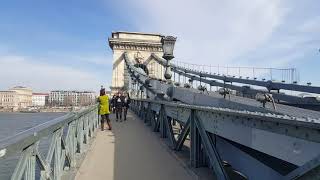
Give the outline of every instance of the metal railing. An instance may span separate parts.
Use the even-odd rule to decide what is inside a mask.
[[[211,73],[193,69],[191,69],[179,66],[173,64],[171,65],[174,71],[177,70],[186,73],[196,75],[203,78],[210,78],[226,82],[231,82],[245,84],[264,87],[270,90],[276,89],[283,90],[289,90],[301,92],[312,93],[320,94],[320,87],[308,85],[303,85],[291,83],[276,82],[270,81],[266,81],[255,79],[243,79],[239,77],[222,75],[218,74],[211,74]],[[164,59],[154,54],[150,55],[159,63],[165,66],[166,62]]]
[[[255,166],[261,162],[254,160],[243,166],[236,163],[241,155],[242,151],[235,148],[237,143],[243,147],[249,148],[262,156],[265,153],[277,157],[282,157],[281,163],[293,162],[294,158],[288,156],[284,158],[284,152],[280,149],[266,150],[266,148],[276,144],[284,144],[285,142],[293,140],[299,142],[302,140],[306,142],[305,146],[311,146],[316,143],[320,143],[319,128],[319,120],[315,119],[305,119],[292,117],[285,115],[279,115],[267,113],[254,112],[234,110],[225,108],[206,107],[165,101],[142,99],[132,99],[131,108],[154,132],[159,132],[161,138],[165,138],[172,149],[179,152],[189,134],[190,152],[189,163],[195,168],[203,166],[207,166],[213,169],[217,179],[257,179],[262,174],[254,172]],[[317,153],[316,157],[305,157],[301,166],[293,165],[292,169],[288,168],[287,172],[282,174],[274,173],[268,178],[264,177],[260,179],[292,179],[304,176],[309,176],[315,179],[310,173],[312,169],[319,166],[320,155],[316,149]],[[285,139],[274,139],[258,145],[253,145],[254,141],[248,141],[248,137],[253,138],[251,132],[255,131],[267,131],[276,134]],[[174,121],[178,122],[182,127],[180,133],[173,133],[173,127]],[[249,131],[248,136],[244,136],[243,130]],[[277,169],[276,164],[268,164],[273,168]],[[308,147],[301,147],[301,151],[305,151]],[[237,154],[237,158],[231,159],[234,154]],[[264,173],[269,168],[262,168]],[[236,165],[233,168],[232,164]]]
[[[178,67],[181,67],[187,69],[195,69],[212,74],[216,73],[219,74],[224,74],[227,76],[249,77],[253,78],[264,77],[272,81],[273,80],[279,80],[284,81],[289,83],[298,82],[299,82],[299,76],[298,72],[296,68],[281,68],[261,67],[257,67],[231,66],[227,66],[215,65],[217,66],[210,65],[198,64],[183,62],[184,61],[173,60],[172,64],[173,64]]]
[[[179,74],[179,82],[180,80],[180,75],[193,81],[199,81],[200,83],[207,84],[211,86],[222,87],[234,90],[243,94],[249,95],[253,97],[258,93],[267,93],[272,94],[274,99],[281,101],[286,102],[293,104],[299,104],[320,105],[319,101],[315,98],[306,98],[298,96],[283,93],[279,93],[280,90],[291,91],[320,94],[320,87],[312,86],[308,85],[290,84],[279,82],[265,81],[254,79],[243,79],[239,77],[224,76],[219,74],[211,74],[207,72],[200,71],[192,69],[188,69],[172,64],[172,72]],[[159,63],[164,66],[166,65],[166,61],[162,58],[154,54],[151,54],[151,57]],[[254,86],[263,87],[263,89],[259,89],[251,88],[250,85]],[[278,90],[278,93],[274,92],[271,92],[271,90]],[[237,84],[231,84],[235,82]]]
[[[189,137],[185,147],[190,147],[190,156],[189,161],[191,166],[195,168],[203,166],[207,166],[212,169],[217,179],[296,179],[302,177],[307,177],[310,179],[315,179],[316,172],[320,165],[320,156],[319,152],[320,140],[320,121],[318,113],[314,117],[294,115],[287,112],[295,110],[291,107],[284,108],[284,113],[263,112],[257,109],[250,109],[245,102],[243,108],[234,108],[230,100],[225,106],[219,101],[207,101],[213,104],[197,105],[194,98],[198,97],[200,101],[206,101],[207,96],[190,96],[190,94],[197,94],[192,89],[186,88],[180,91],[175,92],[177,88],[169,81],[165,82],[147,76],[137,69],[133,67],[125,52],[122,58],[124,59],[130,76],[135,83],[140,88],[135,90],[141,93],[147,93],[150,98],[132,98],[131,109],[155,132],[159,132],[161,138],[165,138],[171,148],[177,151],[181,150],[188,135]],[[183,71],[173,65],[171,69],[175,72],[180,71],[185,76],[189,75],[195,80],[206,80],[201,73],[193,70]],[[164,65],[163,60],[155,55],[151,55],[161,64]],[[180,128],[176,126],[174,131],[173,127],[175,123],[179,124]],[[206,79],[208,84],[216,81]],[[282,163],[282,167],[276,166]],[[311,85],[308,90],[312,91]],[[302,113],[301,109],[296,111]]]
[[[0,160],[8,158],[15,155],[21,154],[17,163],[14,171],[11,176],[11,180],[18,180],[22,179],[27,180],[34,180],[38,178],[45,180],[60,180],[65,171],[75,168],[78,162],[78,154],[82,155],[85,151],[84,144],[88,144],[94,135],[94,133],[99,125],[97,109],[98,105],[93,105],[86,109],[76,112],[69,113],[63,116],[39,125],[8,138],[0,141]],[[51,137],[48,149],[48,152],[44,158],[38,149],[40,141],[48,137]],[[40,177],[36,177],[36,169],[40,169]]]

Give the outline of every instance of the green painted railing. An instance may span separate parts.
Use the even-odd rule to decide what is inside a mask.
[[[63,174],[75,168],[79,161],[78,155],[83,155],[85,151],[84,144],[88,144],[94,135],[95,132],[99,125],[97,110],[98,106],[95,105],[78,112],[73,112],[42,124],[27,130],[16,135],[0,141],[0,160],[16,155],[21,154],[19,160],[11,177],[11,180],[18,180],[22,179],[27,180],[36,180],[36,169],[40,169],[40,179],[47,180],[60,180]],[[51,138],[48,149],[48,152],[44,158],[38,149],[40,140],[41,141],[46,138]]]

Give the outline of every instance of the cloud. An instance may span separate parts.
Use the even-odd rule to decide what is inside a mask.
[[[1,72],[0,70],[1,83],[0,88],[5,89],[9,88],[13,86],[20,85],[27,86],[32,88],[36,91],[46,91],[62,89],[75,90],[95,90],[99,89],[100,85],[106,82],[95,73],[93,72],[76,69],[72,67],[42,63],[46,61],[43,59],[37,59],[37,61],[31,60],[31,57],[18,56],[14,56],[0,56],[0,62]]]
[[[169,0],[138,0],[134,1],[124,0],[119,0],[119,10],[126,12],[126,16],[134,23],[136,31],[161,33],[167,35],[174,35],[178,37],[177,43],[175,49],[175,60],[191,63],[211,65],[234,66],[247,66],[285,68],[297,67],[303,71],[309,68],[311,64],[305,64],[306,58],[318,51],[320,40],[320,19],[318,11],[319,3],[315,1],[304,2],[283,0],[241,0],[237,1],[229,0],[224,1],[212,0],[177,0],[173,1]],[[304,79],[308,79],[320,83],[318,79],[306,76]]]
[[[298,30],[300,30],[300,32],[305,33],[319,33],[320,31],[320,16],[319,16],[312,18],[305,21],[302,25],[298,27]]]
[[[138,0],[133,3],[128,2],[130,7],[135,8],[136,12],[132,14],[137,27],[142,31],[159,32],[178,36],[178,41],[176,47],[176,57],[184,61],[196,61],[203,64],[228,64],[234,59],[255,49],[267,42],[274,32],[283,22],[285,17],[289,10],[282,3],[286,1],[270,0],[264,0],[252,1],[248,0],[236,1],[228,0],[224,1],[210,0],[191,0],[187,1],[181,0],[172,1],[168,0],[157,0],[153,1],[143,0]]]

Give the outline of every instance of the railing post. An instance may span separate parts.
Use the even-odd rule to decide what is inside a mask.
[[[92,117],[93,117],[91,112],[89,112],[88,117],[88,136],[91,140],[92,134],[92,120],[93,122]]]
[[[84,143],[87,144],[88,144],[88,115],[84,115],[83,120],[83,127],[84,131],[83,129],[84,135]]]
[[[98,113],[96,113],[96,128],[100,127],[100,122],[101,124],[100,119],[101,118]]]
[[[164,121],[166,120],[166,115],[164,110],[164,106],[165,105],[161,104],[160,115],[159,114],[160,128],[160,137],[162,138],[166,138],[167,136],[167,132],[166,125]]]
[[[84,139],[83,134],[83,117],[81,116],[77,121],[77,151],[78,153],[82,153],[83,151],[83,137]]]
[[[34,152],[34,151],[30,154],[32,155],[28,157],[26,169],[25,174],[25,178],[23,179],[28,180],[35,180],[35,166],[36,158]],[[32,148],[34,148],[33,146]]]
[[[54,156],[54,180],[60,180],[61,178],[61,173],[62,175],[61,170],[61,145],[62,129],[58,129],[55,133],[56,133],[55,145]]]
[[[22,154],[12,176],[11,175],[11,180],[20,180],[22,177],[26,168],[27,164],[29,161],[31,156],[32,156],[34,148],[32,144],[31,146],[30,146],[23,150]],[[30,169],[28,170],[31,170],[31,167],[29,166]]]
[[[199,167],[200,156],[201,144],[201,139],[197,128],[195,122],[195,110],[193,109],[191,110],[190,121],[190,134],[191,140],[190,138],[191,143],[190,154],[190,158],[191,166],[196,168]]]
[[[75,167],[76,165],[75,159],[76,147],[76,126],[75,121],[74,121],[69,124],[67,138],[67,142],[66,142],[69,149],[68,152],[69,152],[70,160],[71,161],[70,164],[71,167]]]
[[[150,126],[151,125],[152,117],[151,103],[149,101],[148,103],[147,116],[146,115],[147,119],[146,117],[147,121],[146,121],[148,126]]]

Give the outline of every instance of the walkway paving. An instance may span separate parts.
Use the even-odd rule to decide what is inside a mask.
[[[113,131],[99,131],[88,153],[76,175],[76,180],[156,180],[191,180],[193,178],[166,149],[160,141],[159,137],[154,133],[140,120],[136,116],[129,112],[128,115],[128,120],[124,122],[115,122],[113,116],[111,116],[113,127]]]

